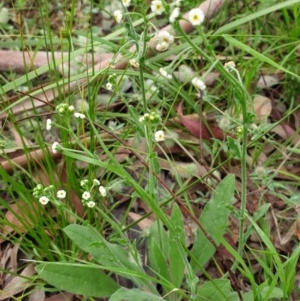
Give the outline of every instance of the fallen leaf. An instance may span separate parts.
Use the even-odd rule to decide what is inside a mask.
[[[258,121],[261,122],[265,121],[268,116],[270,116],[270,115],[272,111],[272,104],[270,99],[264,96],[259,95],[255,97],[253,101],[254,112]]]
[[[137,225],[139,226],[141,230],[144,230],[151,227],[153,223],[153,220],[152,220],[148,218],[145,218],[139,222],[138,223]],[[128,215],[134,220],[132,221],[136,221],[142,218],[142,216],[133,212],[129,212]]]
[[[0,300],[5,300],[3,299],[9,298],[23,291],[33,284],[32,280],[28,279],[25,278],[27,278],[34,275],[36,273],[33,264],[29,264],[29,265],[25,267],[25,269],[21,272],[20,276],[15,277],[5,286],[1,292]]]
[[[45,299],[45,291],[43,290],[36,290],[32,292],[31,292],[28,297],[28,301],[44,301]]]
[[[279,81],[276,77],[268,75],[261,75],[258,80],[256,85],[258,89],[261,89],[270,87],[275,85],[279,83]]]
[[[201,130],[201,135],[203,139],[207,139],[214,138],[222,140],[224,137],[223,131],[218,127],[214,126],[210,126],[210,132],[209,131],[206,127],[204,123],[199,121],[195,121],[194,119],[191,119],[186,116],[183,115],[182,102],[181,102],[177,108],[177,112],[181,119],[181,121],[185,128],[193,135],[199,138],[200,136],[200,128]],[[210,134],[211,131],[212,134]]]

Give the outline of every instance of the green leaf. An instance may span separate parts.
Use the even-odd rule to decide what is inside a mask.
[[[173,207],[171,217],[171,222],[172,222],[176,232],[175,234],[170,233],[169,248],[170,265],[170,269],[172,277],[172,282],[174,286],[180,288],[184,274],[185,267],[181,252],[175,237],[176,234],[183,246],[185,242],[184,226],[181,211],[176,203]]]
[[[226,279],[218,279],[212,282],[207,282],[205,283],[198,289],[197,294],[197,301],[208,301],[206,300],[215,301],[219,301],[226,300],[222,294],[217,290],[216,291],[216,286],[227,296],[230,292],[230,281]]]
[[[36,269],[40,277],[44,279],[50,284],[61,290],[64,290],[75,294],[79,294],[85,296],[90,296],[103,298],[111,296],[119,287],[113,280],[98,269],[98,268],[85,265],[78,264],[64,263],[44,263],[37,266]]]
[[[149,260],[151,268],[158,274],[156,275],[162,276],[159,278],[163,278],[166,279],[170,281],[169,268],[167,264],[167,259],[165,258],[163,253],[159,247],[156,241],[157,240],[151,240],[148,256],[149,256]]]
[[[151,282],[134,276],[135,272],[131,275],[130,271],[133,271],[141,273],[145,273],[143,269],[141,268],[130,259],[132,255],[130,254],[119,245],[110,243],[105,240],[95,229],[90,227],[72,224],[63,229],[69,238],[70,237],[79,248],[85,251],[93,256],[95,260],[104,266],[112,267],[116,267],[123,270],[127,270],[127,274],[115,272],[131,280],[139,287],[147,287],[151,291],[156,291]]]
[[[136,289],[130,289],[130,290],[123,288],[121,288],[113,294],[110,298],[109,301],[123,301],[127,300],[142,301],[148,300],[146,301],[156,301],[160,300],[163,301],[166,299],[163,299],[156,295],[151,294],[147,292]]]
[[[283,71],[294,76],[299,79],[299,76],[295,74],[287,69],[281,66],[272,60],[268,57],[250,47],[249,46],[242,43],[230,36],[225,34],[223,34],[224,39],[230,44],[252,55],[252,56],[260,61],[266,62],[275,68]]]
[[[272,292],[267,299],[265,297],[266,293],[269,288],[270,287],[265,287],[259,296],[254,296],[254,295],[253,291],[248,292],[246,293],[242,293],[242,300],[245,301],[263,300],[266,301],[271,299],[275,299],[280,300],[283,298],[283,292],[280,288],[274,287],[276,288],[273,288]],[[235,292],[231,292],[229,295],[230,300],[233,301],[239,301],[241,300],[237,293]]]
[[[217,187],[214,193],[212,198],[205,206],[200,217],[200,221],[201,223],[212,238],[218,245],[226,230],[228,218],[230,211],[228,208],[233,202],[235,179],[234,175],[229,175],[221,181]],[[202,231],[198,230],[197,234],[192,251],[193,254],[198,261],[201,266],[204,266],[210,259],[214,255],[215,249],[209,240],[205,236]],[[198,268],[195,261],[192,259],[191,264],[195,272],[198,271]]]
[[[90,227],[73,224],[64,228],[64,231],[72,240],[79,248],[87,252],[93,256],[96,261],[105,266],[106,265],[116,267],[125,267],[130,270],[137,270],[136,266],[128,260],[128,252],[126,251],[120,246],[116,244],[112,244],[107,241],[94,229]]]

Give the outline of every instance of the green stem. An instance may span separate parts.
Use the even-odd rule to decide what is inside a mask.
[[[243,130],[241,156],[241,178],[242,182],[240,218],[239,241],[238,253],[241,254],[243,250],[244,244],[244,234],[243,229],[246,216],[246,192],[247,176],[246,172],[247,164],[246,166],[247,146],[247,138],[248,126],[249,120],[247,110],[247,94],[244,88],[242,83],[238,72],[236,70],[237,79],[230,74],[223,66],[217,58],[201,29],[200,32],[201,37],[206,49],[208,50],[214,59],[201,50],[202,49],[193,43],[193,42],[180,26],[177,23],[176,29],[181,33],[183,37],[191,46],[194,50],[198,53],[209,63],[215,65],[215,67],[226,80],[230,83],[232,87],[235,87],[236,96],[242,108],[243,124]]]

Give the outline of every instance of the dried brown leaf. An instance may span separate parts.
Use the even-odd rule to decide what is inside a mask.
[[[34,275],[36,273],[33,264],[29,264],[29,265],[25,267],[25,269],[21,272],[20,276],[17,276],[12,279],[3,289],[1,293],[0,300],[4,300],[13,296],[23,291],[33,284],[33,282],[27,278]]]
[[[141,230],[144,230],[151,227],[153,223],[153,220],[152,220],[148,218],[144,218],[144,219],[140,221],[137,225],[139,226]],[[133,212],[129,212],[128,215],[135,221],[136,221],[142,218],[142,216]]]
[[[181,121],[185,128],[193,135],[199,138],[200,136],[200,130],[201,132],[201,137],[204,139],[209,139],[213,137],[214,138],[223,140],[224,136],[223,131],[219,128],[214,126],[210,126],[210,130],[209,132],[204,123],[199,121],[195,121],[194,119],[190,119],[188,116],[184,116],[183,114],[182,101],[177,108],[177,112],[181,119]]]
[[[253,102],[254,112],[258,121],[261,122],[265,121],[268,116],[270,116],[270,115],[272,111],[272,104],[270,99],[264,96],[258,95],[254,98]]]

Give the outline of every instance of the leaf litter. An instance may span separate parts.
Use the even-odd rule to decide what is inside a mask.
[[[161,148],[156,149],[161,167],[160,176],[176,191],[181,187],[176,181],[176,175],[181,174],[183,166],[189,158],[197,156],[194,146],[199,146],[200,142],[198,138],[222,140],[228,134],[214,124],[205,124],[198,115],[192,114],[184,115],[183,101],[177,106],[177,125],[170,118],[167,122],[172,124],[179,137],[191,142],[184,151],[179,145],[168,146],[164,144]],[[259,209],[264,198],[266,203],[271,204],[271,208],[266,215],[264,221],[269,229],[271,238],[279,253],[289,254],[300,237],[300,229],[299,206],[295,205],[292,209],[286,211],[286,200],[289,196],[279,187],[269,191],[265,185],[259,190],[249,177],[247,185],[249,198],[247,206],[250,213],[255,214]],[[31,208],[21,200],[15,200],[6,211],[4,216],[6,225],[1,229],[1,268],[6,269],[7,262],[10,260],[15,272],[22,265],[17,260],[18,247],[12,247],[7,241],[9,235],[24,234],[29,230],[25,227],[34,227],[35,214],[27,214]],[[5,152],[9,155],[9,160],[0,162],[9,174],[12,170],[10,161],[27,169],[30,162],[42,162],[44,154],[37,150],[31,150],[30,161],[24,154],[21,149],[24,145],[24,137],[19,137],[12,124],[7,123],[6,125],[15,144],[15,150]],[[186,192],[197,218],[201,217],[205,204],[202,200],[210,199],[215,188],[203,181],[189,188]],[[275,126],[271,131],[277,141],[283,143],[290,138],[292,147],[298,146],[299,136],[296,130],[299,124],[298,112],[294,113],[295,121],[285,121]],[[261,95],[257,95],[253,100],[254,115],[259,123],[263,123],[267,120],[276,121],[271,119],[274,107],[270,98],[261,91]],[[51,91],[39,93],[36,99],[14,106],[14,114],[21,114],[30,110],[43,107],[48,100],[52,101],[57,94]],[[2,285],[4,293],[0,300],[4,300],[27,289],[30,283],[23,278],[16,276],[7,284]],[[258,155],[255,149],[249,149],[249,161],[263,164],[275,151],[284,157],[288,150],[285,146],[269,149],[262,144],[262,149]],[[115,152],[119,162],[123,162],[130,159],[130,153],[125,147],[131,147],[146,150],[145,142],[129,139]],[[184,228],[186,247],[193,245],[197,226],[185,212],[181,212],[184,218]],[[232,247],[236,248],[238,229],[238,222],[234,216],[230,216],[228,224],[228,230],[223,236]],[[237,162],[233,162],[232,166],[223,167],[221,176],[225,177],[227,173],[235,175],[237,180],[236,187],[236,196],[240,195],[240,173]],[[298,158],[297,154],[289,155],[289,169],[282,166],[285,176],[285,180],[292,180],[288,173],[299,175],[299,168],[295,163]],[[261,89],[267,89],[281,83],[275,76],[265,76],[258,79],[256,86]],[[140,220],[146,212],[151,212],[150,208],[146,208],[143,201],[139,200],[135,209],[138,213],[132,211],[127,214],[134,221]],[[193,182],[193,177],[198,179],[211,172],[198,162],[197,171],[189,176],[185,176],[185,186]],[[216,251],[216,260],[222,266],[222,262],[233,257],[221,244]],[[83,208],[75,191],[71,190],[67,192],[72,195],[73,204],[79,216],[83,216]],[[261,250],[261,239],[253,232],[249,238],[249,246],[257,250]],[[151,216],[141,220],[138,224],[141,230],[147,229],[154,223],[155,217]],[[221,276],[214,263],[210,261],[207,265],[207,270],[214,279]],[[20,276],[27,277],[34,275],[33,265],[29,264],[20,272]],[[44,299],[48,300],[71,300],[72,294],[64,293]],[[138,176],[142,167],[136,158],[131,158],[133,162],[132,171]],[[69,180],[62,165],[59,182],[67,184]],[[259,272],[259,267],[249,251],[246,256],[253,259],[253,270]],[[238,285],[241,290],[247,290],[247,286],[240,277]],[[276,169],[280,163],[279,158],[269,166]],[[238,196],[234,203],[234,208],[239,208],[239,202]],[[167,215],[171,216],[172,207],[165,209]],[[57,160],[61,160],[61,155],[50,154]],[[165,154],[172,155],[172,161],[166,160]],[[26,145],[32,148],[32,142],[28,139]],[[214,73],[212,77],[214,81],[219,75]],[[245,226],[245,231],[251,226],[248,222]],[[2,120],[8,116],[4,114],[0,116]],[[224,271],[229,270],[225,263]],[[248,168],[249,176],[253,170]],[[66,88],[75,89],[75,85]],[[290,189],[295,189],[293,184]],[[125,202],[130,199],[125,197]]]

